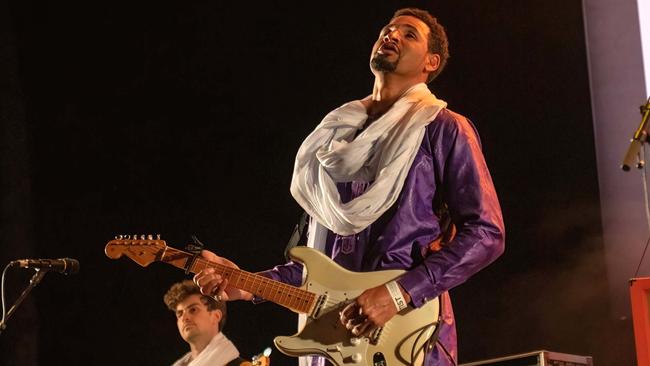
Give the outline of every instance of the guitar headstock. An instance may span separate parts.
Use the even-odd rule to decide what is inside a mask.
[[[261,357],[256,359],[252,361],[251,366],[269,366],[270,364],[270,357],[266,356],[261,356]]]
[[[270,364],[270,357],[271,351],[272,351],[270,347],[267,347],[263,352],[257,355],[253,356],[251,363],[251,366],[269,366]]]
[[[125,255],[140,265],[144,267],[148,266],[152,262],[160,260],[167,246],[164,240],[161,240],[159,235],[154,239],[153,235],[117,235],[114,239],[108,242],[105,248],[105,254],[112,259],[117,259]]]
[[[242,366],[269,366],[270,364],[270,357],[266,356],[262,356],[258,358],[255,358],[251,361],[245,361],[239,365]]]

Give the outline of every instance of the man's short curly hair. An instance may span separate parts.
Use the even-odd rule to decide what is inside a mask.
[[[190,296],[196,294],[200,295],[202,303],[206,306],[209,311],[220,310],[222,315],[219,325],[219,331],[223,330],[226,320],[226,306],[225,301],[216,301],[214,298],[201,294],[199,287],[191,280],[183,280],[185,281],[178,282],[172,285],[166,293],[163,299],[168,309],[175,313],[178,305],[180,303]]]
[[[428,42],[428,48],[429,52],[440,55],[440,64],[437,70],[430,73],[427,79],[427,83],[429,83],[435,79],[442,71],[446,65],[449,57],[448,40],[444,27],[438,22],[437,18],[431,15],[428,11],[416,8],[403,8],[397,10],[393,15],[392,19],[393,19],[399,16],[411,16],[420,20],[426,24],[430,31]]]

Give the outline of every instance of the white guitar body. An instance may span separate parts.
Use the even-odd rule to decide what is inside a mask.
[[[427,344],[438,324],[440,306],[437,298],[416,309],[409,306],[401,311],[387,323],[367,336],[356,338],[339,322],[339,311],[368,288],[379,286],[399,277],[405,271],[399,270],[390,270],[371,272],[352,272],[341,267],[329,258],[316,250],[306,247],[293,247],[290,252],[291,258],[304,264],[307,276],[302,289],[318,294],[321,301],[316,310],[308,316],[307,322],[302,330],[290,337],[282,336],[275,338],[274,343],[281,352],[291,356],[319,355],[325,357],[338,366],[350,365],[375,366],[422,365]]]

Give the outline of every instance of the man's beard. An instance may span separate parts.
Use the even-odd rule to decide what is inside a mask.
[[[371,60],[371,67],[375,70],[381,72],[391,72],[396,70],[397,65],[397,61],[393,62],[388,60],[386,55],[380,54],[376,54]]]

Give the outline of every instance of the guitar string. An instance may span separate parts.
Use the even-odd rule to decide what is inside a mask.
[[[239,285],[237,279],[243,277],[252,279],[251,286],[247,286],[247,278],[242,286],[254,293],[268,299],[296,310],[307,313],[315,300],[316,294],[310,292],[296,287],[278,282],[268,278],[245,271],[237,269],[199,258],[197,259],[190,269],[192,272],[196,273],[203,269],[210,267],[214,268],[219,271],[221,275],[230,280],[234,280]],[[175,254],[191,256],[191,254],[185,252],[168,246],[167,250]],[[279,295],[276,295],[273,290],[273,286],[277,287]],[[255,288],[259,288],[262,290],[255,293]],[[259,281],[259,286],[256,286],[256,281]],[[281,295],[287,295],[284,300]],[[236,279],[233,275],[238,275]],[[202,266],[199,270],[199,265]]]

